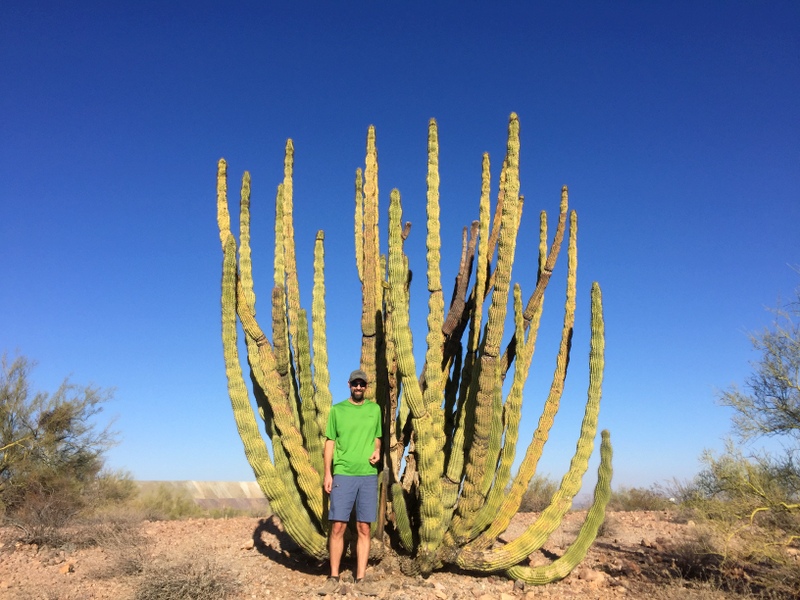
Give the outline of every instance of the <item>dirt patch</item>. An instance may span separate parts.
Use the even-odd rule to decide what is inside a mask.
[[[282,533],[277,520],[248,518],[147,522],[109,536],[105,543],[92,547],[67,546],[58,550],[11,542],[11,530],[0,530],[0,599],[83,600],[87,599],[142,600],[159,597],[152,590],[160,580],[174,585],[197,586],[197,593],[186,598],[277,599],[318,598],[317,591],[327,576],[327,564],[310,560]],[[434,573],[426,579],[401,575],[395,559],[388,555],[371,563],[368,573],[381,598],[397,600],[468,600],[562,598],[600,599],[613,598],[693,598],[709,600],[728,597],[721,593],[685,584],[675,564],[674,548],[692,535],[693,524],[676,524],[666,512],[609,513],[604,530],[581,565],[562,581],[543,587],[524,587],[502,576],[477,576],[452,570]],[[531,564],[544,563],[565,552],[578,530],[586,513],[571,513],[543,549],[531,556]],[[536,515],[519,514],[505,535],[510,539],[519,534]],[[347,596],[357,596],[347,583],[341,591]]]

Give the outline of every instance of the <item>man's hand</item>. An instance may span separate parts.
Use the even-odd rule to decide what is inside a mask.
[[[326,439],[323,452],[324,470],[323,488],[326,493],[330,494],[332,487],[333,478],[332,473],[332,466],[335,444],[334,440]]]
[[[375,449],[373,453],[371,455],[369,459],[370,464],[375,465],[379,462],[380,458],[380,451],[379,449]]]

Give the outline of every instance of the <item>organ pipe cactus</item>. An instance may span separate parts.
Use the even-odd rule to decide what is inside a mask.
[[[484,154],[478,219],[464,230],[459,268],[449,306],[445,302],[440,269],[441,254],[437,123],[430,121],[428,134],[426,265],[428,312],[424,354],[414,351],[409,313],[411,271],[404,248],[411,226],[403,223],[400,192],[391,191],[388,215],[388,256],[380,255],[377,149],[374,127],[368,130],[365,168],[355,173],[355,230],[356,264],[362,290],[360,367],[369,374],[368,400],[381,404],[384,417],[384,454],[379,525],[374,535],[408,557],[402,564],[413,572],[426,574],[447,564],[481,572],[504,572],[512,578],[539,585],[565,577],[584,557],[601,524],[610,493],[611,449],[609,433],[603,430],[595,498],[575,542],[549,566],[527,567],[529,555],[542,547],[561,522],[581,486],[596,437],[604,362],[604,330],[600,287],[592,284],[588,396],[575,454],[549,506],[518,538],[503,544],[497,541],[517,511],[537,465],[562,398],[576,310],[577,216],[568,210],[567,189],[563,187],[556,229],[549,247],[546,214],[540,214],[538,275],[532,293],[524,302],[520,285],[511,282],[524,198],[520,195],[519,120],[512,113],[496,204],[491,209],[489,157]],[[323,434],[331,401],[327,363],[323,231],[317,233],[310,323],[300,299],[293,221],[293,144],[286,144],[283,179],[278,188],[275,207],[274,283],[270,299],[271,342],[257,320],[250,245],[250,178],[246,172],[242,181],[237,245],[228,211],[226,162],[218,162],[217,215],[223,253],[222,336],[230,399],[247,458],[262,489],[290,535],[310,556],[325,558],[328,527],[321,482]],[[566,236],[567,270],[563,328],[552,379],[536,429],[515,475],[511,476],[519,434],[523,394],[537,338],[544,296]],[[250,384],[245,383],[239,352],[237,318],[244,333]],[[512,297],[513,320],[506,314]],[[272,457],[263,434],[271,440]]]

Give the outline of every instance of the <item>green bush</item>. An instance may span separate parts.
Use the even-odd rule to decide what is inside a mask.
[[[768,457],[748,458],[730,442],[721,456],[707,452],[703,457],[705,468],[697,475],[683,504],[691,509],[694,517],[699,523],[698,540],[684,546],[676,562],[683,567],[684,575],[720,581],[728,589],[758,594],[769,592],[768,598],[796,598],[800,592],[800,569],[793,554],[800,548],[800,508],[796,501],[796,489],[790,478],[775,470],[776,463]]]
[[[691,504],[701,514],[731,536],[739,536],[739,542],[752,552],[768,557],[773,557],[775,549],[787,544],[797,543],[800,538],[800,506],[798,502],[796,482],[791,474],[776,468],[774,461],[768,458],[747,458],[730,443],[725,452],[718,456],[708,452],[702,457],[706,466],[697,477],[697,485],[700,492]]]
[[[558,490],[558,483],[548,476],[535,475],[532,479],[523,497],[520,505],[519,512],[542,512],[549,504],[553,495]]]
[[[172,487],[163,483],[152,490],[142,493],[133,501],[133,505],[137,507],[149,520],[170,520],[206,516],[206,512],[196,504],[186,489]]]
[[[669,497],[664,496],[658,489],[648,488],[628,487],[622,486],[612,492],[611,498],[607,506],[607,510],[612,511],[657,511],[671,509],[675,508],[675,503],[671,501]]]
[[[53,394],[30,391],[30,374],[34,364],[21,355],[11,360],[4,353],[0,362],[0,516],[20,530],[25,541],[43,544],[56,543],[61,529],[90,504],[90,492],[102,470],[104,453],[114,443],[115,437],[109,428],[97,430],[95,418],[114,393],[110,390],[103,390],[95,386],[78,386],[65,380]]]

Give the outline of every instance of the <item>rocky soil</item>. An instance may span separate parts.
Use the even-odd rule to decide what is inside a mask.
[[[0,598],[11,600],[63,600],[74,599],[155,600],[163,598],[228,599],[234,600],[320,598],[316,593],[328,574],[325,564],[308,560],[283,533],[277,519],[242,518],[147,522],[125,528],[104,527],[96,535],[100,545],[90,546],[77,542],[79,535],[58,549],[13,542],[13,530],[0,530]],[[396,559],[389,555],[371,562],[368,575],[382,598],[397,600],[502,600],[552,598],[600,599],[623,598],[677,599],[682,597],[708,600],[727,597],[720,592],[704,589],[682,578],[676,562],[682,542],[693,537],[693,523],[678,523],[666,512],[633,512],[608,514],[604,529],[581,565],[564,580],[547,586],[529,588],[500,576],[477,576],[452,570],[434,573],[426,579],[401,575]],[[562,554],[581,525],[584,513],[571,513],[543,550],[529,557],[532,564],[544,563]],[[513,539],[536,515],[518,514],[506,535]],[[351,585],[345,584],[336,598],[357,597]],[[177,595],[181,585],[188,595]],[[166,595],[166,588],[173,589],[173,595]]]

